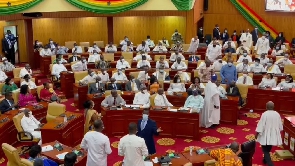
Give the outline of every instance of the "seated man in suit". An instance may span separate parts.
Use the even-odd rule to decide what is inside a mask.
[[[96,82],[92,83],[89,84],[88,90],[88,94],[94,94],[103,93],[105,90],[105,83],[103,83],[102,84],[101,79],[98,75],[96,78]]]
[[[140,88],[141,83],[140,80],[136,79],[135,79],[133,75],[130,75],[129,79],[131,80],[129,81],[125,84],[125,91],[138,91]]]
[[[105,107],[118,106],[122,106],[126,104],[126,103],[123,98],[119,95],[118,94],[116,90],[112,90],[111,93],[112,94],[108,96],[102,101],[101,106]]]
[[[236,84],[233,80],[233,83],[232,81],[226,89],[227,95],[227,96],[238,97],[239,97],[239,106],[242,106],[243,104],[242,99],[240,94],[239,89],[236,85]]]
[[[14,110],[17,106],[17,104],[15,104],[12,96],[12,92],[9,92],[5,93],[5,99],[3,99],[0,103],[0,110],[2,114],[11,110]]]
[[[26,109],[22,112],[24,112],[24,115],[21,120],[21,125],[24,131],[32,134],[33,138],[39,138],[40,140],[38,144],[40,145],[42,144],[41,135],[40,127],[43,125],[34,117],[29,109]]]
[[[116,79],[115,78],[111,78],[110,81],[112,83],[109,83],[107,89],[110,90],[122,90],[122,88],[120,83],[116,83]]]
[[[88,75],[84,77],[84,78],[79,81],[80,85],[81,84],[87,85],[88,83],[92,83],[96,81],[97,74],[96,76],[95,72],[91,69],[88,69]]]
[[[69,63],[77,61],[80,61],[81,60],[80,56],[76,55],[78,54],[74,52],[72,54],[74,55],[69,58]]]

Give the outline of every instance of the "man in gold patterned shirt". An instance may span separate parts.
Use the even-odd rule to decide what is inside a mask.
[[[229,148],[219,149],[215,149],[210,151],[209,155],[214,159],[217,161],[216,166],[243,166],[242,162],[236,154],[238,152],[239,148],[239,144],[236,142],[234,142],[230,144]]]

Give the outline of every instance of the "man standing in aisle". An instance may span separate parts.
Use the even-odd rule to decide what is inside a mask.
[[[9,62],[12,62],[10,63],[15,64],[15,57],[14,46],[12,42],[9,38],[8,34],[5,34],[4,38],[2,40],[2,51],[5,55],[5,56]]]
[[[148,150],[144,139],[137,136],[136,135],[137,131],[137,127],[136,123],[131,122],[130,124],[129,122],[129,134],[121,138],[119,144],[118,148],[118,152],[119,156],[124,156],[123,165],[130,166],[144,166],[144,159],[143,161],[142,157],[147,157],[148,155]]]
[[[88,132],[85,134],[83,139],[81,143],[81,148],[86,150],[88,152],[87,156],[87,166],[107,166],[107,155],[111,154],[112,152],[109,139],[106,135],[102,134],[103,127],[104,129],[103,122],[100,120],[95,120],[93,126],[94,124],[94,131]]]
[[[269,44],[269,40],[265,37],[265,33],[264,33],[261,38],[258,39],[256,44],[255,47],[255,53],[259,55],[264,54],[262,53],[268,54],[268,52],[270,49]]]
[[[211,76],[211,81],[208,82],[204,90],[205,95],[204,102],[204,108],[201,113],[201,126],[207,128],[212,128],[218,125],[219,125],[220,117],[220,101],[219,92],[216,84],[215,83],[217,80],[217,74],[216,76],[215,74]]]
[[[148,149],[148,153],[151,155],[156,153],[155,145],[153,136],[155,135],[159,135],[160,132],[162,132],[161,126],[160,128],[157,128],[156,122],[148,118],[149,116],[149,110],[144,110],[142,115],[142,119],[138,120],[137,128],[138,128],[137,136],[138,136],[144,139],[147,147]]]
[[[255,138],[261,145],[264,156],[263,161],[263,163],[268,165],[269,166],[274,166],[274,165],[269,154],[272,148],[272,146],[277,146],[282,145],[282,140],[280,132],[283,130],[283,127],[280,114],[278,112],[274,111],[274,102],[270,101],[266,103],[266,107],[267,111],[266,111],[262,114],[260,119],[257,125]]]

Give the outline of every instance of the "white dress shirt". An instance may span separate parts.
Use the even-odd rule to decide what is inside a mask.
[[[28,85],[29,89],[36,89],[37,87],[35,83],[36,82],[34,82],[30,80],[28,81],[30,82],[28,82],[24,80],[24,81],[21,82],[21,86],[24,85]]]
[[[131,68],[129,63],[127,62],[129,61],[124,60],[120,61],[122,60],[118,60],[116,64],[116,68],[119,69],[125,68],[123,69],[127,68]]]
[[[236,65],[236,68],[237,72],[241,72],[248,71],[250,70],[250,66],[248,64],[240,63]]]
[[[140,68],[144,66],[149,66],[147,67],[151,68],[150,62],[146,60],[139,60],[137,63],[137,68]]]
[[[156,71],[152,74],[158,79],[156,80],[163,81],[164,81],[167,76],[167,74],[164,70],[163,73],[160,73],[160,71]]]
[[[105,70],[105,74],[99,73],[100,74],[96,75],[100,77],[102,82],[108,82],[109,80],[109,75]]]
[[[112,77],[113,78],[115,78],[117,82],[118,81],[128,81],[127,77],[126,77],[125,73],[122,72],[120,75],[118,72],[115,72]]]
[[[191,80],[191,79],[187,72],[185,72],[179,71],[178,74],[180,77],[181,81],[187,83],[185,82],[190,82]]]
[[[275,88],[276,86],[276,81],[273,77],[273,79],[262,78],[261,84],[260,82],[258,86],[261,87],[266,87]]]
[[[180,63],[176,62],[175,61],[171,67],[171,69],[175,69],[182,70],[180,69],[185,70],[187,69],[187,64],[186,66],[185,62],[181,61]]]
[[[84,84],[92,83],[96,82],[96,79],[97,75],[95,74],[92,76],[91,77],[88,73],[88,75],[84,77],[84,78],[79,81],[80,82]]]
[[[199,39],[196,40],[193,38],[192,37],[190,45],[187,51],[187,52],[191,52],[195,53],[197,51],[199,44]]]
[[[242,33],[242,34],[240,38],[241,43],[243,43],[243,45],[249,48],[253,47],[252,46],[253,41],[252,40],[252,35],[249,33]],[[247,42],[242,42],[245,41]]]
[[[134,51],[133,46],[134,45],[126,46],[128,45],[124,45],[121,47],[121,51],[124,52],[133,52]]]
[[[173,54],[170,56],[170,61],[176,61],[179,56],[181,59],[181,60],[185,60],[185,57],[180,53],[179,52],[177,56],[175,53],[171,53]]]
[[[224,49],[228,48],[228,43],[230,42],[231,44],[231,48],[237,49],[236,48],[236,46],[234,42],[235,41],[226,41],[223,46]]]
[[[278,51],[274,49],[274,51],[273,49],[271,55],[274,56],[281,56],[281,54],[285,51],[281,50],[278,50]]]
[[[167,99],[165,94],[161,95],[157,94],[154,100],[155,106],[164,106],[162,107],[169,106],[174,106],[167,100],[169,99]]]
[[[259,58],[260,60],[260,64],[265,65],[269,62],[269,58],[265,57],[267,58],[261,59],[263,58]]]
[[[222,50],[220,46],[218,45],[215,46],[217,47],[213,47],[213,45],[209,45],[206,51],[206,55],[211,62],[214,62],[218,56],[222,54],[221,50],[222,52]]]
[[[60,73],[64,71],[67,71],[66,67],[62,64],[54,64],[52,67],[52,75],[54,75],[58,78],[60,78]]]
[[[20,70],[20,76],[19,74],[20,78],[22,78],[27,74],[29,74],[31,77],[32,73],[32,71],[30,68],[29,71],[27,69],[23,68]]]
[[[288,59],[282,58],[278,60],[274,63],[277,64],[283,64],[281,65],[293,64],[292,61],[291,61]]]
[[[167,48],[164,46],[156,46],[153,50],[153,51],[158,52],[167,52]]]
[[[75,53],[81,54],[83,51],[81,46],[74,46],[76,47],[72,48],[72,53],[77,52]]]
[[[148,45],[150,47],[155,47],[154,41],[149,39],[148,38],[145,42],[147,46]]]
[[[122,45],[127,45],[127,41],[130,41],[128,40],[123,40],[120,42],[120,45],[124,46]],[[133,45],[133,44],[130,40],[131,45]]]
[[[88,53],[91,53],[92,54],[95,49],[97,52],[98,53],[102,52],[100,48],[97,46],[93,46],[95,47],[89,47],[88,49]]]
[[[124,164],[122,165],[127,166],[142,166],[146,165],[144,163],[143,157],[147,157],[148,155],[148,150],[144,139],[135,135],[130,135],[128,134],[121,138],[118,147],[118,155],[120,156],[124,156],[124,161],[123,159]]]
[[[269,67],[267,66],[266,65],[265,70],[268,72],[266,73],[271,73],[280,74],[281,72],[280,67],[278,65],[274,64],[273,65]]]
[[[247,62],[252,62],[252,58],[248,55],[246,57],[242,55],[238,57],[240,58],[236,61],[239,62],[243,62],[244,59],[247,59],[249,61]]]
[[[133,102],[134,105],[144,105],[141,107],[146,108],[150,107],[150,95],[147,91],[147,93],[137,92],[135,95]]]
[[[107,155],[111,154],[112,152],[110,145],[110,142],[108,137],[100,132],[94,131],[90,131],[85,134],[83,139],[81,143],[81,148],[87,150],[87,161],[86,165],[89,166],[107,166]]]
[[[148,80],[150,77],[147,75],[149,74],[144,72],[146,71],[140,71],[138,75],[138,78],[136,79],[143,80]]]
[[[137,52],[144,51],[145,52],[149,52],[150,50],[149,46],[147,44],[144,46],[143,47],[141,43],[139,46],[138,44],[138,47],[136,49]]]
[[[262,55],[260,54],[264,53],[268,54],[269,49],[270,49],[269,45],[269,41],[266,37],[265,39],[259,38],[257,41],[256,45],[255,46],[255,50],[258,52],[255,52],[259,55]]]
[[[249,76],[240,76],[236,82],[238,84],[253,85],[253,79]]]
[[[114,53],[112,52],[117,52],[117,47],[113,45],[110,47],[111,46],[106,46],[105,48],[105,52],[109,52]]]
[[[8,78],[6,74],[4,74],[6,73],[0,70],[0,82],[4,82],[6,78]]]
[[[137,61],[142,59],[142,55],[141,54],[137,54],[133,59],[133,60]],[[153,59],[149,56],[151,55],[145,54],[144,55],[146,56],[146,60],[150,61]]]
[[[45,51],[45,49],[41,49],[40,54],[40,56],[44,57],[45,56],[51,56],[52,54],[51,50],[50,49],[46,49]]]
[[[87,62],[84,62],[80,61],[76,63],[71,66],[73,72],[82,71],[88,70],[87,69]]]
[[[259,64],[257,65],[255,64],[251,64],[249,70],[247,71],[256,73],[265,72],[266,72],[265,67],[264,69],[263,65]]]
[[[98,61],[100,61],[100,54],[94,53],[96,54],[90,54],[88,60],[89,63],[94,63]]]
[[[167,91],[178,92],[186,92],[185,84],[183,83],[170,83],[170,86]]]
[[[161,61],[157,61],[156,64],[156,69],[160,68],[161,67],[165,68],[169,68],[169,64],[165,59],[163,64],[161,63],[159,62]]]
[[[215,61],[212,66],[213,66],[213,70],[219,72],[221,70],[222,66],[227,64],[227,62],[223,61],[220,63],[219,61]]]
[[[295,83],[293,82],[288,83],[285,81],[281,82],[277,85],[277,87],[284,88],[295,88]]]

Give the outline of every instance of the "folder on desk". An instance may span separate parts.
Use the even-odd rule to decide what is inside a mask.
[[[57,158],[61,160],[62,160],[66,157],[64,156],[69,152],[66,152],[56,155]]]
[[[42,147],[42,152],[52,151],[53,150],[53,146],[49,145],[45,146]]]

